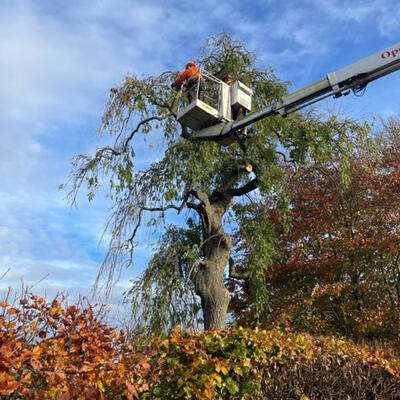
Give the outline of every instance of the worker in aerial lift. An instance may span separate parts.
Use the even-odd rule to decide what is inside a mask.
[[[234,81],[234,78],[232,74],[226,74],[228,75],[224,75],[221,79],[223,82],[229,85]]]
[[[246,110],[241,106],[237,106],[239,107],[232,107],[232,120],[235,120],[245,115],[246,115]],[[229,73],[220,78],[222,79],[220,80],[229,85],[231,85],[235,79],[233,75]],[[247,136],[247,127],[241,129],[237,132],[242,136]]]
[[[246,114],[246,110],[241,106],[240,106],[232,109],[232,119],[235,120],[240,116],[244,116]],[[231,85],[235,79],[233,75],[229,73],[228,73],[221,78],[221,81],[229,85]]]
[[[186,66],[185,71],[171,84],[171,88],[179,90],[184,83],[189,100],[189,103],[196,99],[197,87],[200,89],[198,94],[200,99],[202,98],[202,93],[204,89],[204,78],[201,73],[199,69],[193,61],[189,61]]]

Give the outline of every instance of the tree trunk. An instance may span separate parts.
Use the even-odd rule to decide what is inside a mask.
[[[229,259],[229,252],[216,245],[212,252],[212,257],[204,262],[197,273],[195,278],[196,292],[201,298],[201,302],[204,320],[204,330],[224,330],[226,327],[226,321],[227,311],[230,300],[229,292],[225,287],[223,279],[225,267]]]
[[[228,196],[222,196],[219,198],[211,201],[203,195],[198,197],[202,200],[201,215],[203,227],[203,239],[204,259],[196,275],[195,280],[196,292],[200,296],[204,320],[204,330],[222,330],[226,329],[226,320],[228,307],[230,300],[229,292],[225,286],[224,281],[224,272],[229,260],[231,249],[231,241],[230,236],[223,230],[222,221],[223,216],[233,203],[232,197]]]

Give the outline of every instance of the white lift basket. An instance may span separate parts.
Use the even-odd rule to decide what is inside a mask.
[[[236,82],[231,86],[210,74],[202,69],[201,73],[205,81],[198,80],[196,87],[191,88],[189,91],[181,89],[177,119],[183,124],[195,131],[212,126],[220,122],[232,122],[232,109],[240,106],[249,111],[251,110],[251,102],[252,90],[240,82]],[[192,101],[189,104],[189,95]]]
[[[252,90],[242,83],[243,82],[238,81],[231,85],[230,89],[231,95],[231,107],[235,109],[242,107],[247,111],[251,111],[251,101],[253,93]]]

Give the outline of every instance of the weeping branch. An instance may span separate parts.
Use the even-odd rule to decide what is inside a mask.
[[[142,205],[133,206],[128,203],[125,207],[120,206],[110,219],[105,228],[104,232],[110,230],[110,225],[111,221],[118,221],[118,224],[111,228],[112,235],[110,240],[109,249],[105,258],[101,266],[94,285],[93,292],[96,293],[99,288],[99,283],[106,270],[108,270],[108,274],[106,286],[106,294],[108,295],[114,282],[113,277],[115,266],[118,266],[118,274],[116,280],[118,280],[122,269],[126,268],[132,263],[135,246],[134,241],[138,231],[142,224],[144,211],[155,212],[162,212],[171,209],[177,210],[178,214],[186,207],[189,194],[187,194],[180,205],[171,204],[161,207],[149,207]],[[128,238],[124,240],[123,238],[125,230],[129,223],[129,216],[136,213],[136,222],[132,229],[132,232]],[[129,255],[123,263],[121,260],[125,250],[129,250]]]
[[[126,152],[129,144],[131,140],[132,140],[134,136],[139,130],[142,126],[152,121],[156,120],[161,121],[167,118],[169,116],[166,115],[162,116],[153,116],[143,120],[138,123],[135,129],[131,131],[130,135],[125,139],[120,151],[116,155],[120,155]]]
[[[99,175],[99,171],[104,169],[112,162],[115,157],[118,157],[126,153],[130,142],[143,125],[153,121],[161,121],[167,119],[168,115],[162,116],[154,116],[141,120],[131,132],[120,147],[116,145],[114,147],[106,146],[97,150],[94,157],[83,154],[74,157],[72,163],[75,168],[74,172],[64,185],[60,185],[60,190],[71,183],[71,189],[67,195],[67,197],[72,205],[76,204],[76,199],[78,192],[85,180],[87,180],[89,174],[95,175]]]
[[[188,198],[189,195],[186,195],[185,198],[179,206],[174,204],[170,204],[166,206],[162,207],[152,207],[140,206],[139,209],[138,216],[138,220],[128,241],[131,245],[132,250],[133,248],[133,242],[138,230],[141,225],[142,221],[142,216],[144,211],[155,212],[161,212],[166,211],[170,209],[174,209],[178,211],[178,214],[186,207]]]

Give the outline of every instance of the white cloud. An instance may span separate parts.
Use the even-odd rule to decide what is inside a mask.
[[[351,20],[360,23],[371,16],[371,14],[375,14],[379,13],[382,7],[381,1],[377,0],[352,0],[351,2],[342,0],[337,1],[333,2],[328,0],[320,0],[314,2],[317,7],[323,10],[330,15],[336,19],[343,20]]]
[[[111,38],[106,38],[104,32],[99,31],[98,27],[89,23],[69,28],[63,21],[50,16],[35,14],[34,10],[24,8],[22,9],[12,9],[0,14],[0,35],[2,39],[0,54],[0,74],[2,78],[2,95],[3,121],[17,122],[23,117],[25,125],[29,123],[33,126],[43,126],[42,120],[56,120],[60,122],[76,118],[76,114],[80,115],[98,111],[97,99],[93,96],[105,82],[112,80],[113,75],[121,72],[121,67],[115,56]]]
[[[382,9],[381,15],[378,20],[378,24],[379,32],[384,36],[390,38],[395,37],[393,38],[398,38],[398,33],[400,29],[400,11],[398,7],[398,3],[391,7],[387,6],[387,7],[383,6]]]
[[[41,144],[36,141],[23,132],[15,131],[13,133],[5,132],[0,128],[0,169],[1,183],[0,190],[4,191],[7,188],[14,188],[18,187],[23,188],[27,185],[32,178],[32,172],[44,157],[46,153]]]
[[[358,25],[366,23],[371,31],[377,29],[380,34],[388,38],[396,37],[398,33],[400,26],[399,18],[400,12],[397,1],[391,0],[354,0],[350,2],[345,0],[329,1],[331,0],[313,0],[314,5],[319,8],[322,12],[339,21],[346,21],[353,22]],[[352,31],[357,32],[357,27],[355,24]]]

